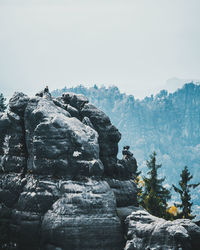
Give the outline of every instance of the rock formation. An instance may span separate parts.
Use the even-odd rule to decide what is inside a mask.
[[[22,93],[15,93],[9,102],[9,107],[6,113],[1,113],[0,125],[0,212],[1,248],[6,248],[23,250],[32,249],[102,249],[113,250],[122,249],[124,244],[123,229],[116,210],[117,206],[137,205],[136,188],[132,180],[127,179],[124,181],[119,179],[115,170],[117,164],[118,142],[121,136],[117,129],[112,125],[108,116],[88,102],[86,97],[65,92],[62,97],[54,99],[47,93],[40,93],[31,98]]]
[[[46,250],[122,250],[125,246],[132,244],[130,233],[126,244],[126,233],[124,219],[137,207],[137,189],[132,177],[137,169],[137,162],[131,154],[127,159],[117,160],[118,144],[121,135],[116,128],[112,125],[108,116],[88,102],[87,98],[82,95],[66,93],[61,97],[54,99],[47,93],[41,92],[31,99],[23,93],[15,93],[10,100],[8,110],[0,115],[0,249],[31,250],[41,249]],[[130,221],[129,230],[134,230]]]
[[[139,208],[132,209],[132,214],[128,216],[126,220],[127,232],[127,241],[124,250],[132,250],[155,249],[174,250],[178,249],[183,250],[198,250],[200,246],[200,228],[196,224],[191,221],[187,219],[179,219],[172,221],[167,221],[161,218],[158,218],[150,214],[143,209]]]

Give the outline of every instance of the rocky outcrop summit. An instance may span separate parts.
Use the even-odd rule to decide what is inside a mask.
[[[102,249],[113,250],[122,249],[124,244],[123,229],[116,210],[117,206],[135,205],[137,204],[135,183],[128,177],[122,179],[119,174],[125,176],[126,167],[122,168],[120,173],[116,170],[122,166],[117,161],[118,143],[121,136],[117,129],[112,125],[108,116],[88,102],[87,98],[82,95],[67,93],[56,99],[52,98],[49,93],[40,93],[31,98],[22,93],[15,93],[9,102],[8,110],[0,115],[0,212],[1,248],[6,248],[23,250],[32,249],[92,249]]]
[[[118,144],[121,136],[118,130],[112,125],[108,116],[88,102],[87,98],[82,95],[66,93],[56,99],[51,97],[49,93],[40,92],[33,99],[22,93],[15,93],[9,102],[8,110],[0,115],[0,249],[31,250],[41,249],[46,250],[122,250],[126,245],[126,249],[138,249],[136,248],[127,248],[127,244],[132,245],[130,233],[128,233],[128,242],[124,221],[137,205],[137,190],[132,178],[137,170],[137,163],[132,154],[126,151],[122,160],[117,160]],[[133,230],[131,222],[128,231]],[[184,222],[187,226],[188,221]]]

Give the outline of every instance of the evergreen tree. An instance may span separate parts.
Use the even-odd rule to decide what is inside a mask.
[[[154,151],[152,155],[150,155],[150,159],[151,160],[147,161],[147,166],[149,170],[147,173],[149,177],[143,177],[144,185],[144,191],[142,195],[142,201],[141,203],[145,209],[153,215],[160,217],[167,218],[167,200],[169,200],[171,196],[170,191],[165,188],[164,188],[162,184],[165,179],[166,178],[158,178],[158,170],[163,165],[160,165],[156,164],[156,154]]]
[[[0,112],[4,112],[6,108],[5,101],[6,101],[6,97],[5,99],[2,93],[0,93]]]
[[[178,204],[177,207],[179,207],[183,210],[178,214],[178,217],[190,219],[192,219],[196,217],[191,214],[192,213],[191,208],[193,203],[189,201],[191,200],[190,189],[193,188],[193,189],[197,187],[200,183],[196,184],[188,184],[188,183],[193,177],[190,173],[186,165],[185,167],[182,171],[181,176],[180,174],[181,179],[179,182],[180,188],[179,188],[174,185],[173,186],[175,192],[179,193],[181,200],[181,204]]]

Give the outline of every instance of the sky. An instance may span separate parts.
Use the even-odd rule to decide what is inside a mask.
[[[29,95],[33,95],[48,84],[50,90],[82,84],[86,86],[101,85],[109,86],[116,85],[122,91],[140,98],[157,92],[164,87],[167,88],[168,79],[200,79],[200,0],[194,0],[61,0],[0,0],[0,90],[6,97],[10,97],[14,91],[21,91]]]

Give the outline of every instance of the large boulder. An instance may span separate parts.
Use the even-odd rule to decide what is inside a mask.
[[[76,118],[71,116],[67,111],[55,105],[53,101],[43,98],[37,97],[32,99],[31,99],[26,109],[25,114],[26,141],[28,152],[28,170],[33,173],[44,174],[49,174],[58,176],[67,175],[77,175],[79,172],[78,161],[82,160],[89,161],[99,158],[99,154],[98,135],[96,131],[90,127],[85,125]]]
[[[62,196],[54,203],[52,207],[45,215],[42,224],[42,232],[43,244],[45,249],[89,249],[102,249],[113,250],[122,249],[123,239],[123,234],[119,218],[117,217],[116,210],[116,205],[113,193],[106,182],[99,182],[93,181],[82,183],[84,182],[77,182],[70,181],[62,183],[61,188]]]
[[[91,104],[85,104],[82,110],[81,111],[82,116],[84,117],[88,117],[90,120],[95,129],[98,133],[99,135],[100,157],[100,158],[103,163],[105,167],[105,170],[107,174],[112,176],[113,172],[115,169],[117,161],[116,157],[118,152],[118,143],[121,137],[121,135],[114,125],[112,125],[108,116],[104,113]]]
[[[158,218],[150,214],[143,209],[139,208],[131,209],[134,211],[128,216],[126,220],[127,232],[127,240],[125,250],[135,250],[152,249],[159,250],[157,249],[175,250],[179,249],[186,250],[198,250],[200,245],[200,228],[193,222],[187,219],[180,219],[173,221],[167,221],[161,218]]]
[[[19,116],[23,116],[24,114],[24,112],[28,102],[29,102],[29,97],[23,93],[21,92],[15,92],[11,99],[9,101],[9,107],[11,111],[19,115]]]
[[[117,215],[115,198],[113,193],[106,181],[96,181],[89,178],[79,181],[67,180],[69,181],[56,180],[49,177],[40,176],[26,175],[26,182],[16,177],[10,177],[7,181],[7,185],[4,190],[5,194],[0,198],[4,206],[0,207],[0,215],[4,216],[2,221],[7,222],[8,231],[17,249],[22,250],[28,249],[32,250],[43,249],[50,249],[77,250],[81,249],[90,250],[95,249],[104,250],[121,250],[123,246],[123,232],[119,218]],[[11,196],[11,188],[14,192]],[[5,206],[7,209],[7,213],[5,213]]]
[[[70,93],[65,93],[60,97],[56,98],[55,103],[56,105],[61,107],[68,111],[72,115],[78,118],[81,122],[94,129],[98,132],[99,138],[98,136],[99,150],[99,155],[100,159],[104,165],[106,175],[112,176],[117,164],[118,145],[121,135],[115,126],[111,124],[109,117],[103,112],[90,103],[87,98],[82,95],[78,94]]]

